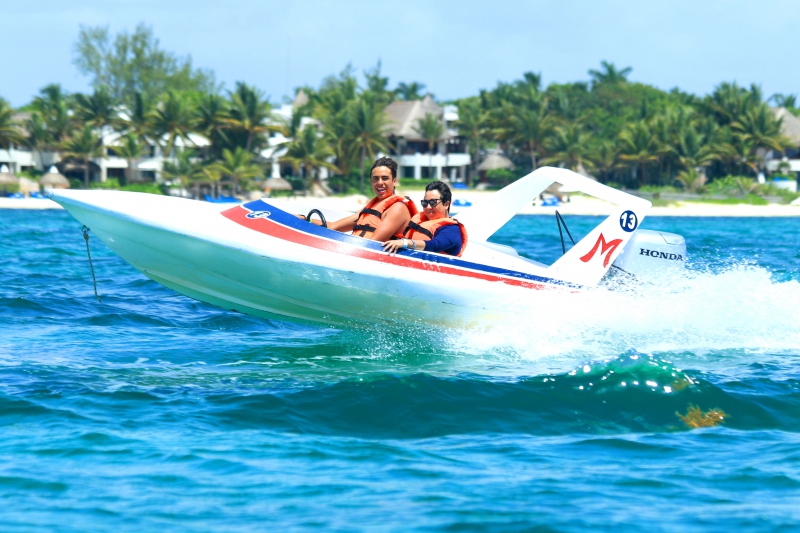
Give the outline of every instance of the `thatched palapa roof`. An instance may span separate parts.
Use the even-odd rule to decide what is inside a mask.
[[[280,177],[275,178],[269,178],[265,180],[264,184],[264,188],[272,190],[273,191],[286,190],[290,191],[294,189],[289,181]]]
[[[784,107],[780,107],[776,108],[772,108],[773,112],[778,119],[782,119],[781,134],[790,139],[795,145],[800,146],[800,118],[796,117]]]
[[[482,161],[478,167],[478,171],[486,171],[496,169],[510,169],[514,168],[513,162],[505,155],[501,152],[495,151],[488,154],[486,158]]]
[[[18,185],[19,181],[18,177],[9,171],[8,165],[3,164],[0,168],[0,185]]]
[[[385,108],[385,112],[388,117],[388,122],[385,134],[403,138],[410,141],[427,141],[420,134],[415,131],[419,124],[419,120],[424,119],[427,114],[431,114],[439,117],[443,117],[443,108],[437,104],[428,94],[423,100],[400,101],[394,101]],[[441,139],[451,138],[446,130]]]
[[[39,184],[44,187],[53,188],[69,188],[70,184],[66,177],[59,173],[55,166],[51,166],[47,173],[44,174],[39,180]]]

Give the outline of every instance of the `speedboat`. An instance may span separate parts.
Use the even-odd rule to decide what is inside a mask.
[[[616,190],[565,169],[543,167],[458,213],[458,219],[468,230],[470,241],[461,258],[422,251],[402,250],[394,256],[383,251],[380,243],[315,225],[292,214],[315,206],[263,198],[231,207],[181,198],[120,191],[51,190],[47,193],[107,246],[148,278],[191,298],[222,308],[261,317],[349,326],[371,326],[379,322],[410,325],[438,325],[459,328],[485,327],[501,322],[520,309],[520,303],[557,303],[571,294],[596,287],[612,267],[631,276],[657,275],[661,270],[683,265],[686,244],[679,235],[639,229],[651,204],[647,200]],[[615,205],[612,213],[549,266],[521,256],[513,248],[488,242],[490,237],[554,182]],[[318,208],[321,218],[334,220],[350,214]]]

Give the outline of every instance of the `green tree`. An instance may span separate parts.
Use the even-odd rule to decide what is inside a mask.
[[[417,100],[421,100],[424,95],[422,94],[427,85],[419,82],[409,82],[411,83],[400,82],[395,90],[395,92],[401,99],[406,101]]]
[[[312,125],[308,125],[300,131],[298,136],[289,145],[287,151],[282,160],[291,164],[296,170],[305,169],[305,188],[310,191],[318,178],[318,169],[326,168],[336,171],[336,166],[327,161],[334,153],[324,141],[317,128]]]
[[[121,136],[117,141],[113,148],[116,154],[120,157],[126,160],[127,164],[125,171],[125,185],[132,182],[135,175],[135,171],[138,161],[145,153],[146,146],[141,139],[135,132],[131,131],[125,135]],[[165,168],[168,163],[165,163]]]
[[[133,93],[126,111],[120,118],[120,124],[123,130],[134,134],[139,140],[144,141],[150,138],[154,128],[151,120],[153,112],[150,102],[146,101],[141,93],[137,91]]]
[[[418,120],[417,125],[412,129],[417,133],[427,142],[429,155],[429,178],[433,178],[432,160],[433,150],[437,143],[442,137],[444,133],[444,125],[440,116],[428,113],[424,117]]]
[[[249,151],[256,146],[263,144],[263,134],[281,129],[279,125],[271,123],[272,117],[272,106],[259,90],[242,82],[237,82],[235,90],[230,95],[231,101],[228,113],[229,117],[225,121],[232,130],[241,132],[245,137],[244,149]]]
[[[225,100],[217,94],[211,93],[203,95],[196,110],[196,126],[197,130],[210,140],[212,149],[212,157],[217,160],[221,155],[222,147],[229,142],[229,138],[227,134],[228,123],[226,122],[229,117],[228,112],[228,107]]]
[[[656,141],[646,121],[639,121],[634,123],[628,124],[619,136],[621,151],[620,159],[631,164],[639,169],[638,182],[640,187],[644,185],[647,181],[646,169],[648,164],[657,160],[656,151]]]
[[[107,87],[115,100],[129,103],[134,94],[140,92],[146,100],[154,100],[167,91],[184,91],[217,92],[218,88],[214,74],[211,70],[193,68],[191,56],[182,58],[160,48],[159,40],[155,37],[151,28],[140,23],[133,33],[122,32],[111,38],[108,27],[91,27],[81,26],[78,39],[73,48],[73,61],[80,73],[92,77],[92,85],[96,88]]]
[[[189,143],[189,133],[193,131],[196,125],[196,117],[188,99],[176,91],[169,91],[151,113],[151,121],[153,132],[161,142],[166,135],[166,143],[164,147],[164,157],[170,157],[176,139],[180,138]]]
[[[593,69],[588,72],[591,77],[594,84],[621,84],[627,82],[627,77],[632,71],[632,67],[627,67],[618,70],[613,63],[605,61],[601,61],[601,70],[595,70]]]
[[[364,71],[364,75],[367,83],[367,90],[372,93],[377,101],[382,103],[384,106],[389,104],[394,98],[394,93],[388,90],[389,78],[382,76],[381,69],[382,65],[380,59],[375,67]]]
[[[685,190],[691,193],[696,193],[702,189],[707,181],[705,174],[699,172],[694,168],[690,168],[679,173],[676,179],[682,186]]]
[[[165,162],[162,171],[164,177],[173,182],[178,182],[181,196],[190,183],[195,180],[204,176],[203,167],[198,162],[192,161],[196,156],[193,150],[187,149],[179,151],[174,162],[170,161]],[[222,168],[218,169],[223,172]]]
[[[255,155],[239,147],[233,151],[226,149],[223,150],[222,159],[209,166],[210,170],[217,173],[222,177],[228,177],[233,181],[235,194],[240,183],[244,182],[263,175],[263,170],[253,162]]]
[[[388,144],[384,132],[388,120],[382,106],[366,93],[359,96],[352,109],[350,127],[348,138],[352,140],[352,151],[360,151],[361,156],[360,173],[360,190],[364,192],[364,168],[367,155],[371,160],[378,150],[388,150]]]
[[[85,125],[76,134],[63,142],[62,147],[65,156],[80,159],[84,165],[84,184],[87,189],[90,187],[90,159],[97,157],[104,157],[100,141],[90,125]]]
[[[594,164],[590,159],[594,149],[591,134],[587,133],[577,124],[572,123],[556,128],[553,136],[548,140],[550,156],[543,160],[543,164],[561,163],[571,170],[575,171],[580,167],[593,168]]]
[[[74,126],[74,122],[70,115],[68,96],[58,84],[50,84],[41,89],[39,95],[35,97],[31,107],[36,112],[42,117],[47,129],[47,135],[46,144],[47,148],[59,151],[62,143],[69,137]]]
[[[477,176],[481,147],[485,145],[491,114],[483,108],[478,98],[473,97],[460,100],[458,103],[458,118],[457,126],[459,133],[468,139],[469,145],[469,149],[472,155],[472,171],[470,174],[470,184],[473,176]]]
[[[46,124],[39,113],[34,112],[24,121],[24,128],[26,135],[24,142],[25,146],[31,149],[33,154],[38,154],[40,164],[43,164],[43,152],[47,146],[48,138],[48,132]],[[1,123],[3,118],[0,118]]]
[[[14,117],[14,111],[7,101],[0,97],[0,147],[7,149],[11,143],[23,143],[24,137],[19,127],[19,123]]]
[[[74,96],[76,117],[81,123],[95,127],[101,143],[101,150],[105,153],[105,147],[104,128],[118,125],[120,121],[116,108],[109,92],[103,86],[95,89],[92,95],[77,94]]]
[[[521,107],[510,105],[504,106],[501,111],[503,116],[499,130],[500,138],[519,145],[523,153],[528,153],[533,171],[537,169],[537,155],[554,126],[554,119],[550,115],[545,102],[539,104]]]
[[[785,108],[790,111],[793,115],[797,116],[800,115],[800,102],[798,102],[797,95],[793,94],[783,95],[785,94],[776,93],[769,100],[774,102],[776,106]]]

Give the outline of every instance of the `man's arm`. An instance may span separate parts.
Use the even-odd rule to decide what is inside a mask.
[[[369,235],[369,239],[382,242],[388,240],[395,233],[407,225],[411,218],[407,207],[401,202],[397,202],[384,212],[381,223],[377,230]]]
[[[359,213],[354,214],[349,216],[333,222],[328,222],[328,228],[338,231],[343,232],[351,232],[358,218]]]
[[[351,232],[358,218],[359,212],[336,221],[328,222],[327,228],[342,232]],[[310,222],[321,227],[321,219],[315,218],[308,222]],[[295,215],[299,218],[305,219],[305,215]]]

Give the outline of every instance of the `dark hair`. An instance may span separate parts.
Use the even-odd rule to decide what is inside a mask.
[[[379,167],[384,166],[390,169],[392,178],[397,178],[397,174],[398,166],[396,162],[392,158],[388,157],[380,157],[375,161],[370,170],[370,176],[373,169]]]
[[[439,191],[441,198],[443,204],[451,201],[452,195],[451,191],[448,185],[440,181],[432,181],[426,186],[425,191]]]

